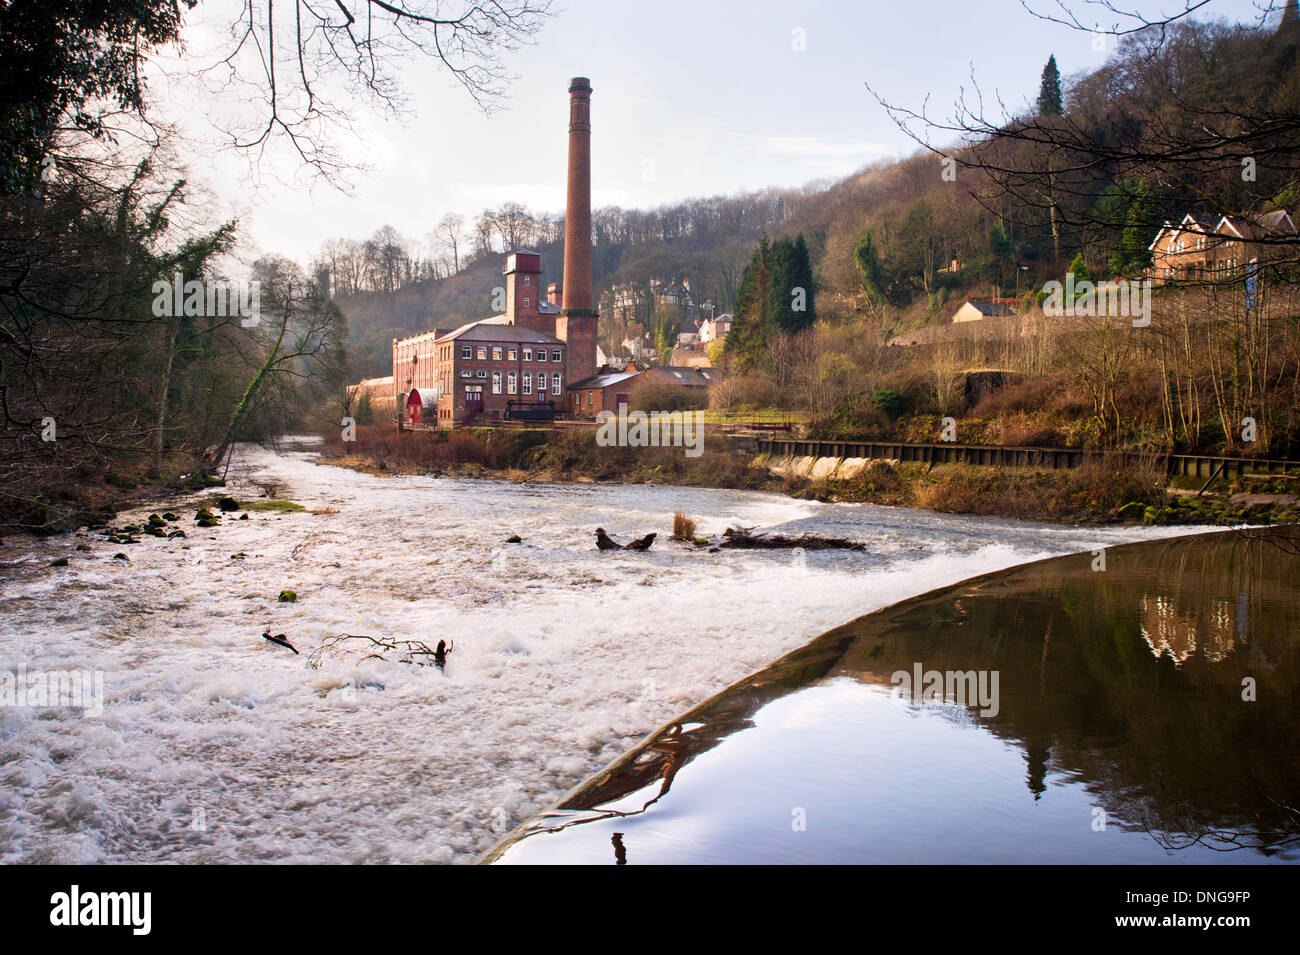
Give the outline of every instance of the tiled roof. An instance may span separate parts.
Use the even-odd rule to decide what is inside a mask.
[[[601,389],[635,377],[643,372],[622,372],[601,374],[569,384],[569,389],[587,388],[592,389]]]
[[[518,325],[507,324],[507,316],[501,315],[492,318],[469,323],[440,338],[440,343],[456,339],[471,341],[555,344],[564,344],[561,340],[551,335]]]
[[[991,302],[979,301],[969,301],[967,304],[971,305],[983,315],[988,316],[1008,316],[1014,314],[1013,310],[1004,304]]]

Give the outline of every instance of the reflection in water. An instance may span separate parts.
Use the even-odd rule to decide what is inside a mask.
[[[607,861],[611,839],[617,861],[655,862],[908,861],[1024,862],[1294,861],[1300,857],[1300,741],[1295,710],[1300,609],[1300,530],[1274,527],[1110,548],[1105,572],[1093,572],[1089,554],[1043,561],[914,598],[839,628],[707,701],[592,779],[560,806],[517,831],[487,857],[504,862]],[[1000,700],[984,717],[978,707],[900,699],[890,675],[920,666],[932,671],[999,674]],[[790,826],[792,812],[808,825]]]

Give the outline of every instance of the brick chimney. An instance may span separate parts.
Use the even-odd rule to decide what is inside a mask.
[[[561,313],[556,323],[556,335],[566,342],[566,378],[569,385],[595,375],[596,368],[597,313],[593,306],[592,293],[591,241],[590,82],[585,76],[571,79],[566,218],[565,227],[565,256],[563,272]]]
[[[561,297],[561,286],[556,283],[551,283],[547,288],[547,300],[549,304],[559,306],[562,304]]]

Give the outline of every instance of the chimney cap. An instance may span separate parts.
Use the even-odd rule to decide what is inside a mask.
[[[591,90],[591,86],[589,78],[585,77],[574,77],[571,79],[570,92],[577,90]]]

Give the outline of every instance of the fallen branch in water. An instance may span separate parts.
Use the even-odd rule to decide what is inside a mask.
[[[431,648],[421,641],[378,638],[368,635],[340,634],[327,637],[309,656],[308,661],[311,666],[318,667],[326,655],[332,653],[342,658],[348,656],[350,652],[363,653],[362,660],[376,659],[422,666],[437,666],[441,669],[450,650],[441,640],[437,649]],[[363,641],[359,645],[350,641]]]
[[[716,543],[718,547],[732,549],[786,549],[801,548],[805,550],[841,549],[861,551],[866,549],[865,544],[846,538],[836,538],[810,534],[805,534],[793,537],[776,534],[753,533],[753,528],[736,527],[725,530],[721,540]]]
[[[269,626],[262,636],[266,640],[289,649],[297,655],[300,653],[289,642],[284,634],[278,634],[272,635]]]

